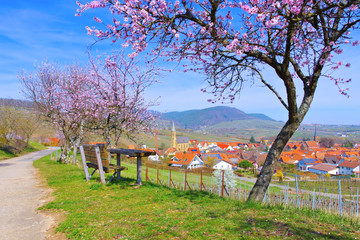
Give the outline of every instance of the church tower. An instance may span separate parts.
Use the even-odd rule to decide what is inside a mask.
[[[315,124],[314,140],[316,142],[320,141],[319,140],[318,136],[317,135],[317,128]]]
[[[173,124],[171,132],[171,147],[173,148],[177,148],[176,132],[174,122],[173,123]]]

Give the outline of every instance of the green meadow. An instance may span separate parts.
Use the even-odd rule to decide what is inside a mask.
[[[34,166],[40,170],[47,183],[54,191],[55,200],[42,207],[51,211],[62,211],[66,219],[59,223],[56,231],[63,232],[70,239],[354,239],[360,237],[360,224],[358,219],[343,218],[336,215],[330,215],[320,211],[303,210],[281,206],[269,206],[256,203],[246,203],[231,199],[218,197],[214,194],[198,191],[183,191],[162,186],[145,181],[145,175],[143,175],[143,186],[136,186],[134,166],[129,165],[129,170],[122,172],[123,179],[102,186],[96,173],[90,181],[86,182],[82,168],[70,165],[64,165],[52,160],[48,156],[34,162]]]

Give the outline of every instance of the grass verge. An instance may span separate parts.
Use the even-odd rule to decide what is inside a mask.
[[[30,145],[21,152],[22,153],[16,154],[10,153],[6,151],[0,149],[0,160],[3,160],[23,155],[27,153],[43,150],[44,150],[47,148],[41,144],[36,142],[30,141],[29,144]]]
[[[141,187],[135,186],[135,178],[127,175],[120,181],[105,185],[100,184],[98,174],[89,182],[85,181],[82,169],[69,165],[64,165],[52,160],[48,156],[34,162],[34,166],[40,169],[49,186],[54,189],[55,200],[41,208],[48,209],[61,210],[65,212],[66,219],[58,225],[57,231],[64,232],[69,239],[354,239],[360,235],[360,225],[358,221],[327,214],[318,211],[302,210],[291,208],[265,206],[254,203],[244,203],[198,191],[181,191],[145,182]]]

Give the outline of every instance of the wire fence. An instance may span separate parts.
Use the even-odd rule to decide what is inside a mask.
[[[336,194],[325,191],[315,189],[312,191],[301,189],[300,190],[298,180],[295,176],[295,189],[287,185],[272,190],[268,189],[263,200],[263,204],[290,206],[300,208],[304,208],[324,211],[333,214],[338,214],[342,216],[346,216],[359,218],[359,187],[356,188],[356,192],[351,195],[342,195],[341,180],[334,180],[338,182],[338,193]],[[222,172],[222,176],[220,180],[216,182],[212,176],[208,173],[204,174],[203,170],[197,170],[196,173],[185,170],[181,171],[173,169],[156,169],[147,167],[144,169],[145,181],[181,190],[192,190],[203,191],[240,201],[246,201],[253,184],[240,179],[236,183],[235,187],[227,187],[224,178],[225,171]]]

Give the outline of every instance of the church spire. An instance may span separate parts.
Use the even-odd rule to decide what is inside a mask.
[[[314,141],[318,142],[317,130],[317,126],[315,125],[314,137]]]
[[[173,124],[171,132],[171,146],[172,148],[176,148],[177,150],[177,145],[176,132],[174,122],[173,123]]]

